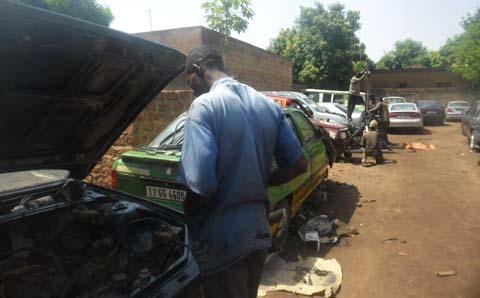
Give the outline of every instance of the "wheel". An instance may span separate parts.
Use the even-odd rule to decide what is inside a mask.
[[[475,139],[473,133],[474,132],[472,132],[469,139],[469,146],[471,151],[476,151],[475,143]]]
[[[288,200],[284,199],[278,203],[275,210],[283,209],[284,211],[274,235],[272,235],[272,251],[281,251],[285,244],[286,244],[289,232],[289,228],[291,221],[291,212]]]
[[[344,154],[344,162],[348,163],[351,162],[352,156],[352,152],[348,151],[345,151]]]

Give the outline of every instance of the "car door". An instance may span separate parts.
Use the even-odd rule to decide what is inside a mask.
[[[316,133],[314,126],[310,122],[304,115],[304,114],[298,111],[293,111],[289,113],[289,115],[293,121],[299,135],[307,159],[309,163],[308,170],[310,175],[299,190],[294,195],[292,203],[292,213],[294,214],[301,206],[308,196],[324,179],[328,168],[328,159],[325,147],[320,135]]]
[[[468,137],[469,136],[470,136],[472,132],[472,129],[474,126],[475,119],[478,114],[480,106],[480,103],[477,102],[477,103],[473,105],[470,109],[465,115],[465,116],[462,120],[464,124],[464,130]]]

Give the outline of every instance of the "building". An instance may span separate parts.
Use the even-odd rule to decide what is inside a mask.
[[[225,62],[228,72],[241,82],[249,85],[258,90],[290,90],[292,83],[292,65],[291,61],[285,58],[234,38],[229,38],[229,49],[224,55]],[[167,45],[187,54],[192,49],[197,46],[206,45],[213,47],[220,51],[223,51],[223,35],[219,33],[201,26],[190,27],[156,31],[140,33],[134,34],[140,37]],[[186,85],[184,76],[179,76],[176,80],[169,85],[167,89],[183,90],[190,89]]]
[[[438,100],[441,104],[445,105],[452,100],[466,100],[472,102],[477,99],[480,99],[480,91],[471,87],[469,83],[447,70],[442,68],[430,68],[420,67],[418,68],[413,68],[397,70],[386,70],[384,69],[372,71],[371,76],[371,87],[374,94],[379,97],[390,96],[400,96],[405,97],[408,101],[427,100]]]

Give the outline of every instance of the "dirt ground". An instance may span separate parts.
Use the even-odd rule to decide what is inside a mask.
[[[349,238],[350,245],[332,246],[323,246],[318,255],[314,249],[304,248],[296,237],[291,237],[285,254],[289,259],[299,255],[317,255],[326,258],[335,258],[342,265],[343,283],[337,298],[408,297],[456,297],[469,298],[480,297],[480,168],[479,164],[480,154],[469,152],[466,138],[460,134],[460,123],[448,123],[443,126],[428,126],[420,132],[398,131],[389,136],[392,142],[417,141],[436,145],[437,151],[411,152],[400,149],[384,154],[390,164],[361,168],[358,153],[353,164],[336,163],[332,169],[328,202],[317,212],[347,221],[358,229],[360,234],[353,238]],[[459,275],[440,278],[434,272],[453,270]],[[298,297],[289,293],[275,292],[267,297]],[[377,201],[358,206],[356,202],[373,198]],[[385,241],[392,237],[399,240]]]

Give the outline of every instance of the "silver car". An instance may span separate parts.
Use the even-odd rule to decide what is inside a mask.
[[[388,104],[389,105],[396,103],[405,103],[407,102],[405,98],[403,97],[391,96],[389,97],[384,97],[382,98],[383,102]]]
[[[390,127],[416,128],[423,128],[423,117],[421,113],[416,104],[412,103],[396,103],[389,105]]]
[[[468,102],[464,101],[450,101],[447,106],[445,110],[446,115],[446,119],[447,121],[454,120],[461,120],[465,112],[470,108],[470,104]]]

